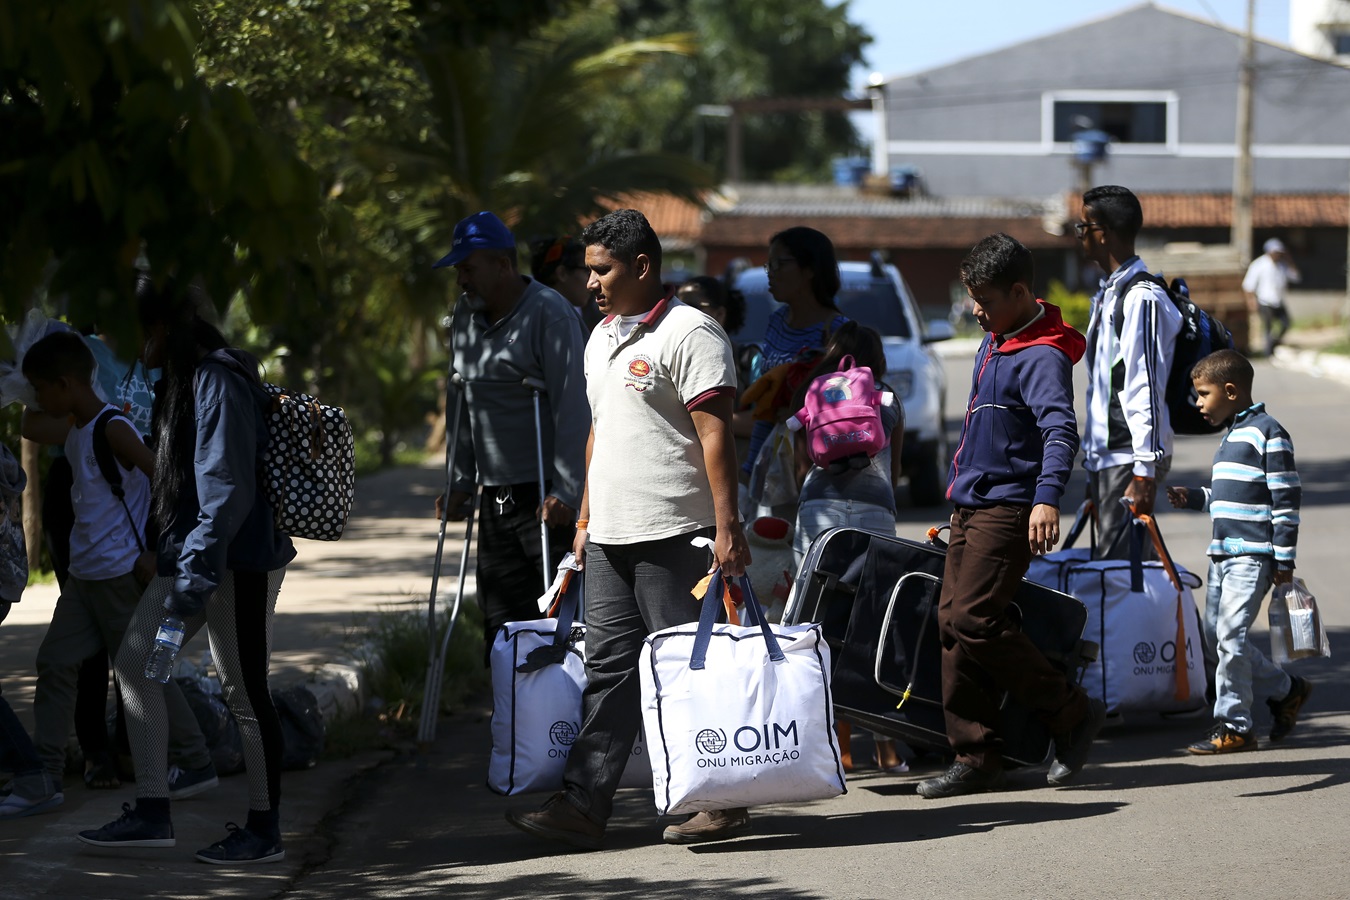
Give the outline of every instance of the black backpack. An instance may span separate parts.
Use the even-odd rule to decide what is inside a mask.
[[[138,547],[143,553],[151,542],[144,526],[137,523],[126,502],[121,469],[106,435],[107,424],[114,418],[125,417],[115,409],[105,409],[94,421],[92,438],[95,460],[102,476],[109,485],[112,493],[122,505],[137,541]]]
[[[1117,338],[1121,336],[1124,298],[1138,282],[1148,281],[1162,288],[1181,315],[1183,323],[1175,341],[1173,359],[1165,391],[1165,400],[1168,406],[1170,422],[1174,433],[1184,435],[1202,435],[1216,433],[1224,427],[1224,422],[1212,425],[1204,420],[1196,406],[1197,395],[1191,377],[1191,370],[1200,359],[1218,350],[1235,348],[1231,334],[1224,325],[1192,301],[1184,279],[1176,278],[1169,285],[1161,278],[1146,271],[1139,271],[1118,290],[1114,310],[1114,328]]]

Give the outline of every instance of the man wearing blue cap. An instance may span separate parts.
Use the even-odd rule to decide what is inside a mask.
[[[462,293],[450,316],[452,365],[463,384],[451,386],[447,414],[460,409],[459,439],[454,454],[448,518],[461,521],[467,514],[475,483],[483,488],[477,567],[477,592],[484,617],[485,659],[500,624],[540,617],[535,601],[541,592],[544,570],[551,572],[572,543],[585,472],[585,441],[591,425],[582,366],[584,342],[579,321],[569,302],[552,289],[518,272],[516,241],[501,219],[485,210],[463,219],[454,229],[452,249],[434,267],[454,266]],[[540,433],[536,433],[532,392],[524,386],[527,379],[542,386]],[[546,496],[539,497],[537,440],[542,446],[546,477]],[[551,560],[544,560],[539,517],[548,525]]]
[[[1245,274],[1242,286],[1249,308],[1259,314],[1264,335],[1266,356],[1271,356],[1289,328],[1291,321],[1285,302],[1288,283],[1299,283],[1301,277],[1283,243],[1277,238],[1270,238],[1265,242],[1262,255],[1253,260]]]

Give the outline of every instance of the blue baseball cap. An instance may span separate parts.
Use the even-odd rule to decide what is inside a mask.
[[[461,263],[475,250],[486,249],[516,249],[516,242],[512,233],[498,217],[489,211],[480,211],[460,221],[456,226],[453,233],[452,249],[449,253],[434,264],[433,268],[455,266]]]

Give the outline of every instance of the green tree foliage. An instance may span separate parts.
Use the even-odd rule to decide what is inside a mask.
[[[265,126],[292,142],[320,178],[328,226],[323,242],[324,287],[320,311],[298,306],[277,311],[265,332],[250,332],[262,351],[280,352],[286,379],[311,386],[348,408],[353,420],[377,432],[375,442],[386,462],[391,458],[398,429],[418,423],[420,416],[407,400],[414,394],[430,405],[432,390],[422,372],[445,295],[429,275],[430,259],[417,230],[400,224],[420,187],[391,188],[395,173],[367,164],[365,149],[377,142],[410,139],[430,129],[425,81],[415,58],[420,26],[409,0],[197,0],[204,31],[198,65],[209,83],[236,85],[248,95]],[[404,401],[390,405],[387,396],[396,387]]]
[[[154,276],[201,282],[220,306],[242,288],[257,317],[313,294],[317,237],[322,226],[316,177],[287,144],[259,125],[244,91],[229,84],[208,85],[195,71],[194,57],[199,28],[191,7],[170,0],[63,0],[59,3],[0,3],[0,208],[0,298],[6,318],[14,319],[43,287],[68,300],[71,317],[130,332],[128,304],[133,266],[142,253]]]
[[[704,154],[719,172],[726,172],[725,120],[698,121],[696,106],[765,97],[839,97],[849,90],[849,74],[872,39],[859,25],[849,21],[849,2],[831,4],[823,0],[758,0],[736,4],[720,0],[619,0],[615,31],[635,39],[676,30],[693,32],[700,51],[688,58],[666,58],[644,68],[639,77],[615,84],[607,102],[620,106],[640,102],[644,117],[636,122],[619,115],[602,117],[605,139],[616,143],[691,152],[698,142],[697,129],[705,129]],[[745,177],[749,180],[809,181],[828,178],[830,156],[857,151],[858,139],[845,112],[785,112],[749,116],[743,123]]]
[[[663,34],[637,41],[613,42],[613,4],[601,1],[527,37],[499,33],[461,50],[433,42],[423,45],[421,59],[431,91],[432,129],[426,134],[387,148],[383,158],[398,174],[399,184],[435,185],[431,203],[408,221],[431,226],[440,234],[440,246],[448,246],[449,227],[467,214],[489,208],[509,219],[520,237],[575,229],[579,221],[605,211],[604,202],[635,191],[657,191],[693,198],[712,184],[711,172],[685,154],[617,139],[600,122],[601,111],[621,116],[638,130],[646,110],[636,96],[621,108],[603,101],[615,84],[631,80],[658,59],[691,55],[695,49],[687,34]]]

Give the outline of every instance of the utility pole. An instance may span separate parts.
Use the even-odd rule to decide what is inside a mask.
[[[1254,24],[1256,0],[1247,0],[1247,14],[1237,98],[1237,155],[1235,167],[1231,229],[1231,242],[1243,269],[1251,262],[1253,226],[1252,214],[1253,200],[1252,127],[1254,67]]]

